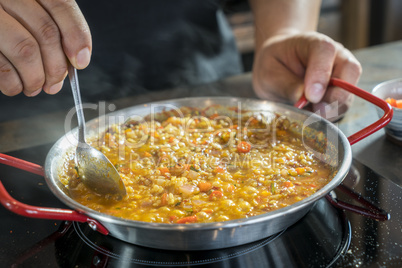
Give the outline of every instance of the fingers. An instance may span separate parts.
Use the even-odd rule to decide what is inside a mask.
[[[261,98],[268,99],[272,101],[289,102],[295,102],[302,96],[304,89],[303,79],[305,71],[303,64],[299,61],[294,59],[298,57],[294,47],[294,43],[280,38],[274,38],[265,43],[263,47],[256,56],[253,67],[253,88],[257,96]]]
[[[341,79],[352,84],[356,84],[358,81],[362,72],[362,68],[360,64],[350,51],[346,49],[340,44],[338,44],[338,50],[337,57],[335,61],[334,66],[333,76]]]
[[[345,49],[342,45],[338,44],[338,51],[336,59],[335,59],[332,77],[340,78],[341,79],[352,84],[357,84],[362,71],[361,65],[349,50]],[[313,108],[323,110],[323,106],[334,103],[336,104],[333,109],[327,109],[332,115],[325,116],[328,118],[333,117],[335,120],[342,116],[350,107],[353,101],[353,95],[347,91],[337,87],[329,87],[326,92],[321,102],[321,107],[318,106]]]
[[[0,53],[0,89],[4,95],[11,96],[17,95],[21,92],[23,87],[20,80],[17,72],[13,66],[4,55]]]
[[[6,76],[6,80],[14,81],[18,78],[20,86],[12,88],[11,93],[9,88],[2,88],[1,91],[6,91],[6,94],[16,95],[22,91],[28,96],[32,95],[32,93],[39,93],[44,83],[44,73],[42,60],[40,56],[40,50],[37,42],[33,36],[22,25],[6,12],[2,9],[0,9],[0,36],[5,37],[0,44],[0,52],[4,55],[2,65],[7,67],[11,64],[16,72],[12,71],[7,73],[3,73],[2,76]]]
[[[78,70],[84,68],[89,64],[92,46],[90,32],[87,24],[75,1],[69,0],[58,0],[54,1],[46,0],[37,1],[31,0],[22,0],[16,1],[0,0],[0,36],[4,37],[0,43],[0,68],[8,71],[0,73],[0,77],[4,79],[0,82],[0,90],[7,95],[15,95],[21,92],[28,96],[37,95],[42,89],[49,94],[55,94],[60,90],[67,73],[67,63],[66,56]]]
[[[313,103],[317,103],[321,101],[325,93],[331,76],[332,76],[334,61],[336,57],[337,49],[334,43],[328,38],[319,36],[320,37],[307,44],[308,46],[306,54],[308,56],[306,73],[304,78],[305,84],[305,95],[308,100]]]
[[[325,38],[311,43],[308,54],[309,56],[305,78],[305,91],[306,97],[310,102],[315,103],[322,101],[329,103],[336,101],[336,100],[342,102],[350,98],[350,94],[346,91],[330,87],[327,91],[328,83],[331,77],[339,78],[353,84],[356,84],[361,74],[361,68],[360,64],[350,51],[346,49],[340,44],[329,39]]]
[[[358,81],[362,72],[362,68],[360,64],[350,51],[342,47],[342,45],[338,44],[339,46],[337,56],[334,63],[334,67],[333,71],[332,76],[343,80],[352,84],[357,84]],[[349,98],[350,100],[352,95],[348,91],[338,88],[332,87],[328,89],[328,94],[324,97],[323,101],[332,102],[336,100],[346,102]]]
[[[69,60],[76,69],[83,69],[87,67],[90,61],[92,46],[91,34],[87,23],[76,2],[72,0],[57,1],[45,0],[39,0],[39,2],[50,14],[60,29],[62,40],[62,45],[65,53]]]
[[[253,87],[257,96],[264,99],[268,99],[272,101],[289,102],[296,102],[300,98],[304,91],[303,80],[301,78],[289,71],[287,67],[281,62],[275,58],[267,59],[260,58],[267,64],[263,64],[260,68],[254,67],[253,70]]]
[[[327,88],[323,97],[313,105],[313,111],[319,111],[321,115],[330,120],[335,121],[342,117],[344,114],[350,107],[353,101],[353,95],[347,91],[337,87],[331,87]],[[335,43],[336,53],[333,63],[332,72],[329,76],[338,78],[353,84],[357,83],[362,71],[361,65],[349,50],[345,49],[340,43]]]
[[[66,75],[67,66],[65,56],[61,45],[60,38],[61,38],[58,27],[49,14],[36,1],[23,0],[18,1],[14,1],[13,4],[6,7],[6,11],[22,25],[36,40],[40,53],[37,58],[41,57],[42,62],[42,66],[38,66],[37,69],[42,67],[44,72],[45,77],[43,78],[44,84],[42,85],[43,89],[46,93],[53,94],[57,93],[61,89],[63,81]],[[22,68],[20,67],[22,79],[26,74]],[[32,75],[36,75],[36,72],[31,72]],[[26,9],[28,5],[30,9]]]
[[[344,48],[342,45],[338,44],[339,47],[337,53],[334,63],[333,71],[331,76],[341,79],[352,84],[356,84],[362,72],[362,69],[360,64],[350,51]],[[351,99],[351,93],[345,90],[339,88],[333,87],[329,87],[325,95],[322,100],[323,102],[330,103],[336,101],[345,102],[349,99]]]
[[[300,98],[304,91],[306,98],[313,104],[313,108],[324,110],[333,110],[334,107],[339,105],[338,112],[343,113],[350,105],[352,97],[347,91],[337,88],[332,87],[328,88],[328,84],[331,77],[339,78],[353,84],[356,84],[361,74],[361,67],[359,63],[353,56],[350,51],[346,49],[340,44],[326,36],[315,32],[294,34],[272,37],[266,41],[257,55],[255,61],[253,68],[253,84],[255,92],[259,97],[279,101],[285,101],[294,103]]]

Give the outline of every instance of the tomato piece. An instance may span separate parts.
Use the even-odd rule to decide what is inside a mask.
[[[396,102],[396,108],[402,109],[402,99],[398,100]]]
[[[208,182],[199,182],[198,186],[201,192],[207,192],[212,188],[212,184]]]
[[[246,153],[250,152],[251,148],[251,144],[245,141],[241,141],[241,143],[240,141],[237,147],[237,151],[240,153]]]
[[[172,222],[176,221],[177,217],[178,216],[172,215],[170,216],[169,217],[169,221]]]
[[[232,184],[230,184],[227,189],[229,192],[233,192],[235,190],[235,186]]]
[[[260,124],[259,123],[259,122],[256,118],[252,118],[250,122],[250,125],[253,126]]]
[[[230,129],[238,129],[238,125],[236,124],[232,126],[231,125]]]
[[[168,192],[167,194],[166,192],[162,194],[161,201],[161,205],[163,206],[168,204]]]
[[[393,107],[397,108],[402,109],[402,99],[397,99],[399,100],[392,98],[388,98],[384,100]]]
[[[153,157],[151,156],[153,155],[148,152],[144,152],[144,157],[150,158],[151,157]]]
[[[189,223],[193,223],[197,222],[197,216],[195,215],[191,216],[189,216],[182,218],[178,220],[177,219],[177,223],[182,224]]]
[[[282,185],[287,188],[293,187],[293,183],[289,181],[285,181],[285,183],[284,181]]]
[[[159,170],[161,174],[161,175],[165,175],[166,173],[170,173],[170,170],[166,167],[160,167]]]
[[[396,107],[397,103],[396,105],[396,100],[392,98],[387,98],[385,101],[391,105],[392,107]]]
[[[219,199],[223,197],[223,193],[221,191],[217,190],[213,191],[209,196],[209,198],[211,201]]]
[[[306,171],[306,169],[302,167],[298,167],[300,168],[296,168],[296,171],[298,175],[304,174]]]
[[[216,112],[215,114],[211,115],[209,118],[213,120],[214,119],[218,117],[219,116]]]
[[[213,170],[217,173],[224,173],[225,171],[226,170],[222,167],[218,166]]]
[[[213,210],[208,208],[204,209],[202,211],[208,214],[212,214],[213,212]]]

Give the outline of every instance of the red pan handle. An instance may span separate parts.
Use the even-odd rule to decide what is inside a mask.
[[[44,170],[42,166],[33,163],[20,159],[7,155],[0,153],[0,163],[3,164],[17,168],[23,170],[42,176],[44,176]]]
[[[28,217],[35,218],[47,219],[62,220],[82,222],[86,222],[94,229],[107,236],[109,232],[104,226],[97,221],[83,214],[73,210],[56,208],[52,208],[33,206],[22,203],[11,197],[0,180],[0,201],[3,206],[9,210],[17,214]],[[39,175],[44,175],[43,167],[39,165],[23,160],[3,154],[0,154],[0,163],[21,169]]]
[[[348,137],[349,142],[351,145],[372,134],[387,125],[391,121],[393,114],[393,110],[391,106],[383,100],[373,95],[368,92],[340,79],[335,78],[331,78],[328,86],[336,86],[348,91],[366,100],[382,109],[384,111],[384,115],[377,121],[363,129]],[[333,205],[338,208],[346,210],[360,214],[364,216],[383,221],[389,219],[389,214],[383,210],[375,206],[361,196],[341,184],[337,189],[345,191],[360,203],[366,207],[357,206],[334,199],[330,194],[326,195],[327,200]],[[294,106],[301,109],[307,105],[308,101],[304,94]]]
[[[341,184],[336,188],[345,193],[362,206],[358,206],[344,202],[339,200],[330,193],[326,195],[326,199],[334,206],[337,208],[353,212],[375,220],[381,221],[385,221],[390,219],[390,214],[382,209],[378,207],[365,198],[360,194],[354,191],[350,188],[342,184]]]
[[[348,91],[366,100],[382,109],[384,111],[384,115],[377,121],[363,129],[348,137],[349,143],[352,145],[357,142],[372,134],[385,126],[391,121],[393,114],[393,109],[388,103],[381,99],[364,90],[357,87],[349,83],[339,79],[335,78],[331,78],[328,86],[336,86]],[[301,109],[308,104],[308,102],[304,94],[294,106]]]

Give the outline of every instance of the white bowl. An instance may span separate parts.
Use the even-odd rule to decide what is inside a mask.
[[[372,92],[372,94],[384,100],[388,98],[402,99],[402,78],[398,78],[392,80],[386,81],[375,86]],[[392,141],[402,146],[402,109],[400,109],[393,107],[394,114],[392,119],[390,123],[384,128],[388,138]],[[383,115],[384,111],[377,107],[377,112],[380,117]]]

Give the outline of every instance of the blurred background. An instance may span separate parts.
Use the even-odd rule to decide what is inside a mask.
[[[322,0],[321,14],[319,22],[318,31],[329,36],[351,50],[357,49],[402,39],[402,0]],[[248,4],[248,0],[227,0],[226,5],[224,10],[235,35],[238,48],[241,53],[245,71],[250,71],[252,66],[254,51],[254,42],[253,17]]]
[[[318,31],[327,35],[341,43],[350,50],[354,50],[402,39],[402,0],[322,0],[321,10]],[[148,91],[132,82],[130,73],[122,72],[122,76],[127,76],[127,81],[113,74],[120,71],[106,73],[98,68],[95,63],[80,74],[80,82],[83,95],[83,102],[96,102],[100,100],[108,100],[120,98],[133,93],[135,89],[137,95],[148,93]],[[58,95],[53,96],[42,93],[36,98],[28,98],[21,94],[10,98],[0,93],[0,122],[10,120],[9,112],[16,118],[23,118],[49,111],[56,111],[70,109],[73,104],[70,89],[65,88]],[[251,72],[254,55],[254,36],[253,17],[247,0],[225,0],[221,1],[224,11],[235,36],[236,44],[240,53],[244,71]],[[100,21],[94,21],[91,25],[93,29]],[[80,1],[87,4],[91,10],[92,6],[86,1]],[[67,81],[63,87],[69,87]],[[103,59],[104,54],[98,53]],[[99,25],[104,28],[104,23]],[[93,14],[99,11],[93,10]],[[104,20],[102,16],[100,22]],[[119,90],[114,90],[117,86]]]

